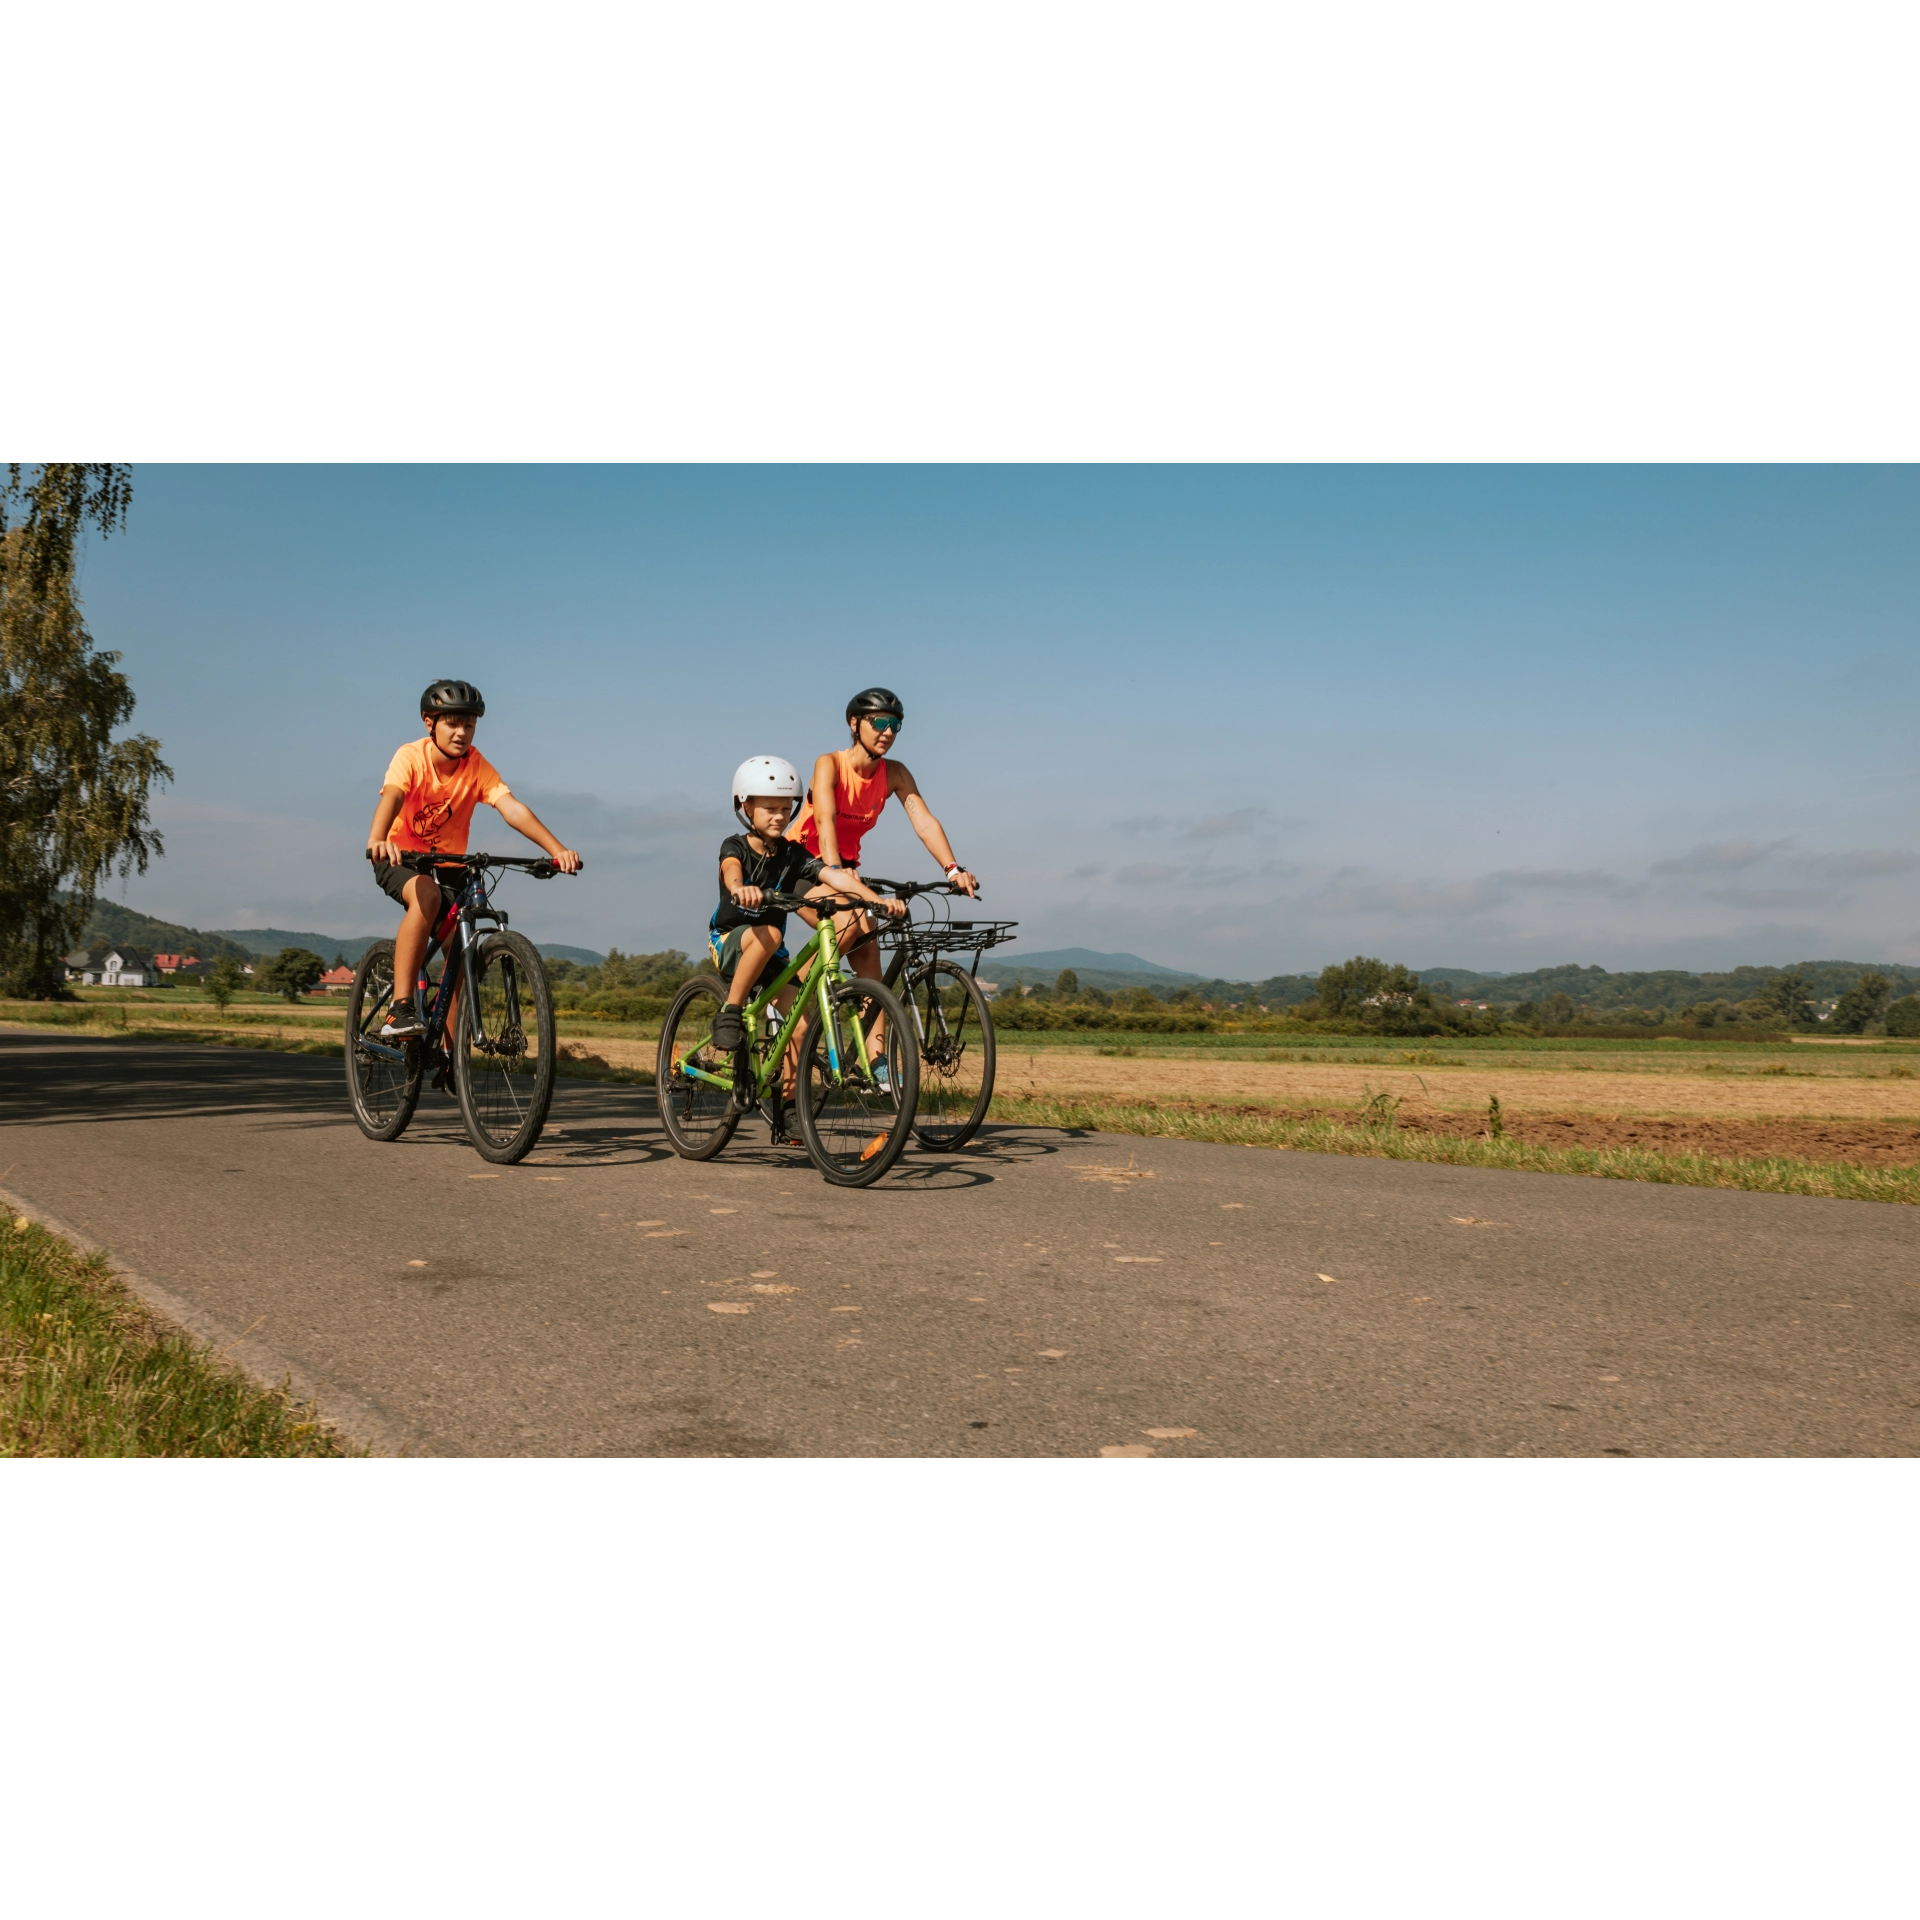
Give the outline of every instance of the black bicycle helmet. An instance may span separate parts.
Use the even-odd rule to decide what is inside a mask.
[[[888,689],[876,686],[859,692],[849,701],[845,716],[850,723],[858,716],[884,712],[897,714],[904,718],[904,707],[898,696]]]
[[[465,714],[483,716],[486,710],[484,698],[476,687],[466,681],[449,679],[435,682],[422,693],[420,707],[421,715],[436,717]]]

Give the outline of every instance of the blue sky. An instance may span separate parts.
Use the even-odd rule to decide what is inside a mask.
[[[1915,824],[1920,485],[1915,468],[140,467],[127,534],[89,546],[82,585],[96,642],[117,649],[178,778],[156,807],[170,851],[113,896],[185,923],[384,931],[391,916],[360,855],[379,778],[431,677],[472,678],[490,701],[480,743],[520,795],[588,859],[582,878],[511,887],[516,924],[552,941],[695,949],[710,908],[732,767],[756,751],[800,762],[840,742],[846,694],[876,680],[901,692],[909,715],[898,750],[1025,947],[1127,948],[1169,965],[1238,977],[1312,969],[1361,950],[1423,966],[1712,966],[1830,956],[1920,961],[1920,827]],[[894,808],[868,842],[872,872],[934,877]],[[517,839],[482,809],[474,844],[513,848]]]

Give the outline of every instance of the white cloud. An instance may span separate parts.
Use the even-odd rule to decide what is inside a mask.
[[[1626,884],[1619,877],[1600,869],[1569,870],[1565,869],[1510,869],[1487,876],[1494,885],[1502,888],[1569,891],[1610,892],[1621,890]]]
[[[1251,832],[1269,815],[1269,810],[1261,807],[1248,806],[1202,818],[1183,829],[1178,837],[1188,841],[1207,841],[1231,837]]]
[[[1686,854],[1654,863],[1650,871],[1657,874],[1675,874],[1736,871],[1752,866],[1789,846],[1790,842],[1784,839],[1762,844],[1748,839],[1738,839],[1697,846]]]
[[[1779,888],[1737,888],[1703,889],[1697,897],[1703,900],[1743,909],[1817,908],[1835,905],[1835,895],[1820,889],[1783,887]]]
[[[1828,863],[1833,871],[1850,875],[1871,877],[1911,872],[1920,867],[1920,855],[1896,850],[1861,850],[1835,857]]]

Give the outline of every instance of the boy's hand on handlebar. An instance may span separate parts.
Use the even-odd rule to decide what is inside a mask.
[[[370,860],[395,865],[400,864],[403,851],[395,841],[390,838],[382,841],[369,841],[367,855]]]
[[[970,872],[962,870],[954,875],[951,883],[972,898],[978,898],[979,886],[977,878]]]
[[[581,871],[584,863],[580,855],[574,850],[562,848],[549,856],[560,872],[568,874],[575,874]]]
[[[763,890],[755,886],[743,886],[732,890],[734,900],[737,906],[746,910],[756,909],[762,905]]]
[[[897,897],[882,897],[876,903],[885,914],[896,919],[904,916],[908,910],[908,901]]]

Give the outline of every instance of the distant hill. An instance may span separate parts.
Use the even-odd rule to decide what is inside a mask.
[[[1083,987],[1095,987],[1109,991],[1144,985],[1175,985],[1197,981],[1201,976],[1171,969],[1126,953],[1102,953],[1087,949],[1073,948],[1034,953],[1022,953],[1017,961],[983,958],[979,975],[1004,984],[1051,985],[1062,969],[1074,969]]]
[[[99,943],[131,945],[149,952],[192,953],[205,960],[229,955],[243,962],[275,954],[289,946],[304,947],[331,964],[337,954],[353,965],[378,936],[346,936],[278,928],[202,930],[157,919],[110,900],[97,900],[88,929],[80,944],[84,948]],[[535,943],[545,957],[571,960],[586,967],[603,965],[605,954],[567,944]]]
[[[352,965],[380,935],[343,937],[314,932],[271,928],[218,930],[210,937],[240,945],[251,956],[273,956],[288,947],[304,948],[319,955],[331,965],[337,953]]]
[[[331,962],[337,952],[354,964],[376,938],[392,936],[364,936],[344,937],[307,931],[266,928],[221,930],[214,937],[244,945],[250,955],[274,955],[286,947],[304,947]],[[571,960],[586,967],[604,964],[605,954],[564,944],[536,942],[537,950],[546,957]]]
[[[146,951],[192,953],[205,960],[228,956],[243,962],[255,958],[255,949],[240,945],[228,938],[157,919],[108,900],[97,900],[89,925],[79,944],[84,949],[100,944],[133,946]]]
[[[603,953],[575,946],[545,942],[535,942],[537,949],[544,958],[569,960],[586,967],[599,967],[605,963],[607,956]]]

